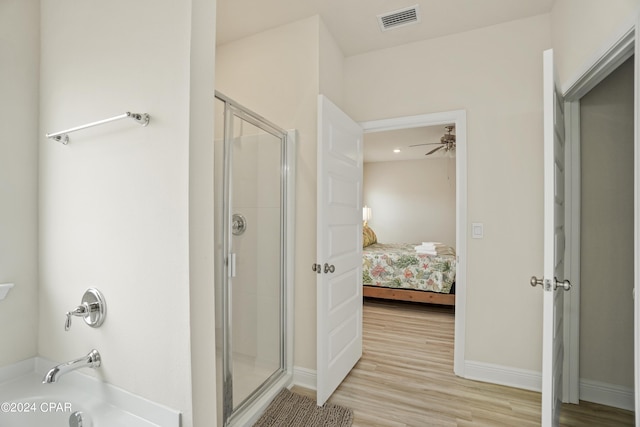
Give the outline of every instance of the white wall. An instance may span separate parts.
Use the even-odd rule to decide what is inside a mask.
[[[640,8],[640,0],[617,0],[610,2],[599,0],[556,0],[551,13],[553,47],[558,75],[562,87],[572,82],[587,70],[587,63],[595,59],[596,54],[601,55],[611,42],[619,35],[622,28],[626,28],[637,19]]]
[[[484,222],[484,239],[468,239],[467,302],[465,359],[520,369],[540,371],[541,367],[541,294],[528,285],[529,277],[542,271],[542,51],[551,46],[549,15],[543,15],[454,35],[350,57],[345,59],[345,105],[347,113],[358,121],[364,121],[460,109],[466,109],[468,120],[468,222]]]
[[[455,158],[434,158],[429,159],[364,163],[363,201],[372,209],[372,218],[369,222],[370,227],[375,231],[379,243],[419,243],[425,241],[438,241],[456,248],[456,207]]]
[[[216,125],[212,119],[215,113],[214,102],[215,41],[216,27],[216,2],[207,0],[191,0],[191,29],[190,136],[189,161],[189,238],[191,347],[190,351],[192,392],[193,426],[206,425],[217,418],[216,391],[215,348],[214,333],[215,329],[214,282],[214,194],[213,188],[214,178],[214,130]]]
[[[634,162],[633,158],[634,146],[634,65],[632,57],[582,98],[580,102],[581,199],[580,346],[580,378],[633,389],[634,310],[632,297],[634,265],[633,229],[634,225]]]
[[[146,129],[131,121],[120,121],[72,134],[67,147],[40,136],[40,285],[39,302],[40,316],[38,346],[40,355],[61,362],[83,355],[94,347],[103,355],[103,366],[94,373],[112,384],[183,412],[183,425],[192,426],[189,282],[189,200],[206,194],[206,187],[195,187],[190,195],[190,179],[198,184],[208,178],[201,163],[192,160],[195,170],[190,173],[190,142],[196,152],[203,153],[202,143],[212,131],[213,100],[194,95],[212,85],[213,40],[202,39],[212,33],[202,26],[205,17],[213,18],[213,9],[202,2],[140,1],[132,3],[120,0],[104,3],[69,0],[42,0],[40,135],[50,132],[116,115],[128,110],[149,113],[152,121]],[[64,313],[78,304],[85,289],[93,286],[104,292],[108,306],[107,320],[100,329],[93,329],[76,320],[68,333],[63,330]],[[204,287],[207,267],[191,271]],[[192,27],[192,12],[205,12]],[[202,66],[206,77],[190,68]],[[205,322],[201,317],[193,316],[194,323]]]
[[[16,362],[36,355],[38,315],[37,304],[38,273],[37,268],[37,166],[39,63],[39,0],[7,0],[0,2],[0,37],[3,57],[0,63],[0,127],[3,133],[0,145],[0,246],[0,283],[14,283],[15,286],[0,304],[0,338],[3,344],[0,353],[0,366]]]
[[[319,93],[329,98],[335,104],[339,106],[343,104],[344,86],[343,78],[344,70],[344,56],[340,48],[322,20],[319,18]]]

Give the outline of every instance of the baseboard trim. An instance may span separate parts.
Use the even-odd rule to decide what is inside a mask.
[[[514,368],[474,361],[465,361],[465,378],[478,381],[534,391],[541,392],[541,372]],[[592,380],[580,379],[579,392],[579,399],[585,401],[631,411],[635,410],[634,389]]]
[[[485,382],[534,391],[541,392],[541,372],[502,366],[481,362],[469,361],[465,361],[465,378],[473,380]]]
[[[317,390],[317,374],[316,370],[295,366],[294,365],[293,372],[293,384],[307,389],[313,390]]]
[[[634,399],[634,392],[633,388],[626,387],[590,380],[581,379],[580,382],[579,392],[580,400],[591,402],[613,407],[630,411],[634,411],[635,402]]]

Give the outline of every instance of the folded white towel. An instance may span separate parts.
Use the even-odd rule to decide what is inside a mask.
[[[455,256],[455,250],[448,246],[438,242],[423,242],[423,244],[414,247],[417,254],[423,254],[433,256]],[[429,244],[433,244],[433,246],[424,245],[425,243]]]
[[[444,246],[442,243],[438,242],[422,242],[421,246],[428,249],[429,248],[435,248]]]
[[[435,242],[424,242],[420,245],[415,247],[416,250],[424,250],[433,251],[446,248],[446,246],[441,243]]]
[[[434,255],[432,256],[438,255],[438,251],[434,249],[434,250],[427,249],[423,249],[419,247],[416,247],[416,252],[420,254]]]

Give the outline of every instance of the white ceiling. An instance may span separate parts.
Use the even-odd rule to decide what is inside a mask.
[[[445,125],[433,126],[404,129],[371,133],[365,133],[364,138],[364,163],[375,162],[406,160],[414,160],[431,159],[447,157],[449,155],[442,150],[428,156],[424,155],[436,147],[440,144],[440,139],[446,132]],[[410,145],[426,143],[435,145],[430,145],[414,147],[410,147]],[[400,153],[394,153],[393,149],[400,149]],[[455,130],[451,133],[455,134]]]
[[[327,27],[340,46],[345,56],[349,56],[370,51],[471,30],[500,23],[550,12],[555,0],[217,0],[217,43],[222,44],[245,37],[301,19],[317,15],[321,16]],[[411,25],[382,32],[378,26],[377,15],[416,5],[419,5],[421,22]]]

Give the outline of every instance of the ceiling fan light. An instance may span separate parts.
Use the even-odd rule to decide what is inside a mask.
[[[456,136],[450,133],[455,127],[451,125],[445,127],[447,133],[443,135],[440,139],[440,143],[443,145],[445,153],[450,154],[455,148],[456,140]]]

